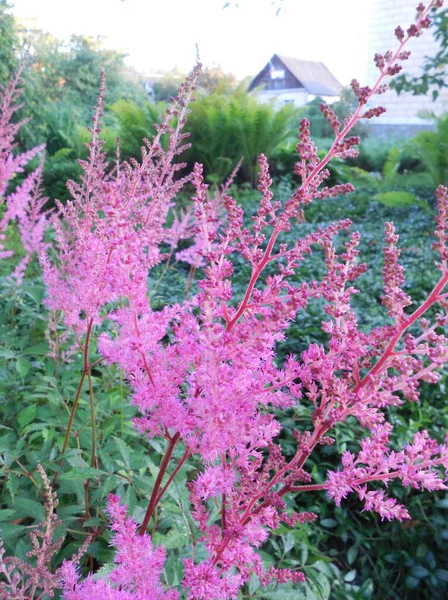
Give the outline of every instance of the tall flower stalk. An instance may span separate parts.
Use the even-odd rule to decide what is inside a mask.
[[[109,505],[117,549],[114,570],[101,580],[79,581],[75,568],[67,564],[64,570],[65,598],[75,600],[107,594],[117,598],[177,597],[176,591],[165,592],[158,582],[165,554],[154,550],[146,529],[166,491],[191,456],[203,466],[198,476],[189,485],[191,512],[208,555],[203,561],[185,560],[183,586],[189,600],[233,599],[254,572],[264,586],[270,582],[305,581],[301,571],[265,567],[257,550],[280,524],[310,523],[318,517],[313,512],[289,512],[284,496],[323,491],[338,504],[351,493],[357,494],[366,509],[377,512],[383,519],[409,519],[408,510],[378,486],[396,479],[417,489],[446,490],[442,471],[448,467],[448,446],[431,439],[425,430],[416,434],[412,442],[398,452],[390,450],[392,426],[386,419],[386,408],[418,400],[420,382],[437,382],[440,368],[448,361],[448,339],[445,335],[448,273],[447,248],[448,189],[439,186],[435,250],[439,255],[440,280],[421,305],[411,310],[412,299],[403,291],[404,270],[399,263],[398,237],[391,222],[385,225],[384,305],[391,322],[368,333],[361,330],[351,303],[356,281],[368,268],[359,261],[359,233],[352,232],[339,253],[333,238],[352,227],[348,218],[302,236],[299,232],[308,203],[353,192],[352,184],[325,186],[330,159],[356,157],[359,138],[348,134],[359,120],[379,117],[386,109],[368,105],[387,88],[385,78],[398,73],[409,54],[405,45],[430,25],[429,11],[442,5],[440,0],[418,5],[416,21],[405,31],[396,27],[397,49],[374,56],[380,74],[372,87],[351,83],[359,105],[343,124],[326,103],[320,108],[336,134],[327,156],[319,158],[306,118],[300,124],[295,173],[302,181],[286,203],[274,199],[267,160],[260,155],[258,187],[261,199],[249,228],[242,209],[231,196],[225,193],[226,222],[222,222],[209,196],[201,165],[196,165],[190,177],[174,177],[182,166],[172,162],[182,151],[184,124],[199,68],[195,68],[179,92],[152,142],[145,140],[141,163],[124,164],[109,173],[99,137],[105,87],[104,78],[93,122],[89,159],[82,163],[84,175],[81,185],[70,183],[72,198],[52,221],[58,236],[55,256],[41,255],[50,309],[64,311],[66,325],[74,331],[85,360],[62,451],[66,450],[84,381],[98,360],[118,365],[131,385],[133,402],[141,412],[134,424],[143,436],[163,438],[167,446],[141,526],[130,521],[114,496]],[[188,181],[194,188],[194,259],[204,272],[197,296],[158,311],[151,310],[148,272],[163,259],[160,244],[178,238],[183,225],[179,221],[167,232],[167,214],[179,190]],[[335,426],[353,416],[367,432],[357,456],[347,451],[342,457],[342,469],[328,472],[325,483],[313,481],[306,462],[317,446],[333,444]],[[280,368],[276,361],[276,344],[284,338],[291,320],[315,298],[323,299],[325,316],[322,325],[329,344],[312,344],[298,356],[290,356]],[[282,426],[272,410],[294,408],[300,401],[313,407],[310,431],[295,430],[296,450],[292,458],[286,458],[276,440]],[[324,254],[325,272],[321,280],[298,283],[294,278],[301,263],[318,246]],[[244,295],[236,302],[233,297],[234,258],[238,256],[249,265],[250,273]],[[116,334],[100,333],[97,345],[103,359],[90,358],[91,340],[105,320],[113,321]],[[292,246],[284,241],[284,234],[297,224],[299,236]],[[176,445],[183,445],[183,455],[173,469],[171,462]],[[427,316],[436,303],[442,311],[431,321]],[[149,572],[150,592],[140,574]]]

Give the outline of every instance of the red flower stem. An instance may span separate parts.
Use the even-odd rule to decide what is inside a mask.
[[[313,491],[324,490],[328,488],[327,482],[322,484],[313,484],[301,486],[296,486],[286,487],[279,491],[279,495],[282,496],[290,491],[296,493]],[[375,481],[388,481],[393,479],[399,477],[400,474],[397,470],[397,472],[378,474],[364,477],[356,481],[356,485],[363,485],[363,484]]]
[[[155,383],[153,378],[152,373],[147,362],[145,354],[140,349],[139,353],[143,363],[144,367],[145,370],[152,385],[155,387]],[[140,340],[141,334],[138,325],[137,315],[134,312],[134,325],[136,332],[137,336]]]
[[[142,535],[145,533],[150,520],[154,512],[158,500],[159,490],[164,476],[175,447],[180,438],[180,434],[176,433],[170,441],[166,452],[162,460],[157,478],[151,495],[145,517],[139,530],[139,534]]]
[[[406,320],[401,323],[397,332],[391,339],[384,352],[381,357],[368,373],[356,387],[354,391],[356,392],[364,386],[372,376],[377,375],[383,368],[393,353],[395,346],[408,328],[413,324],[435,303],[440,300],[440,293],[447,284],[448,282],[448,272],[443,275],[423,304],[410,315]]]
[[[236,323],[245,311],[247,307],[255,285],[261,273],[270,260],[270,256],[281,229],[275,228],[273,231],[261,261],[257,266],[253,268],[251,277],[244,297],[236,314],[229,322],[226,329],[227,333],[231,331]]]
[[[177,474],[187,459],[190,454],[190,450],[187,448],[183,456],[170,476],[166,483],[161,490],[158,495],[156,501],[156,506],[160,502],[163,496],[171,484]]]
[[[221,517],[222,531],[222,535],[224,535],[224,531],[226,530],[226,504],[227,500],[226,495],[224,492],[222,495],[222,504]],[[221,463],[223,468],[225,469],[226,465],[226,455],[225,453],[221,455]]]

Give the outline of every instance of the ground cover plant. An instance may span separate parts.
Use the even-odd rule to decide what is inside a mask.
[[[230,195],[230,182],[213,197],[198,163],[190,175],[182,176],[180,158],[188,140],[183,132],[200,68],[193,69],[150,141],[145,139],[141,161],[107,163],[100,138],[105,89],[102,81],[80,184],[69,182],[71,200],[46,214],[39,191],[39,168],[11,193],[6,184],[40,149],[15,157],[11,149],[20,124],[10,125],[17,99],[17,78],[12,80],[3,97],[0,175],[6,202],[1,224],[6,245],[21,236],[25,253],[18,267],[3,283],[6,296],[1,326],[8,334],[3,353],[9,399],[22,398],[23,408],[16,416],[19,430],[7,426],[1,441],[5,484],[3,516],[12,521],[2,529],[6,546],[15,548],[13,557],[2,551],[0,590],[5,598],[45,597],[55,593],[67,598],[181,598],[200,599],[330,597],[327,578],[306,578],[306,552],[300,562],[287,560],[292,547],[314,526],[336,527],[342,510],[329,517],[325,493],[339,508],[354,501],[359,518],[372,511],[385,521],[412,522],[394,482],[420,491],[443,492],[448,453],[437,411],[433,413],[434,440],[425,429],[415,432],[409,423],[400,429],[395,408],[411,402],[402,414],[412,414],[421,392],[438,383],[447,358],[446,315],[448,190],[442,184],[438,189],[434,255],[436,277],[415,290],[413,307],[405,282],[394,224],[386,221],[382,305],[373,325],[364,318],[356,287],[378,288],[359,259],[360,237],[344,214],[344,198],[338,198],[342,219],[316,228],[304,216],[317,217],[307,205],[352,193],[352,184],[325,185],[330,159],[355,157],[359,137],[347,135],[359,120],[379,117],[385,109],[366,106],[408,57],[406,44],[430,25],[429,13],[440,1],[418,6],[416,22],[405,31],[396,28],[397,50],[374,56],[380,75],[372,89],[351,82],[359,104],[342,124],[328,105],[320,107],[336,136],[326,156],[320,157],[311,139],[308,120],[301,120],[295,172],[302,183],[282,200],[274,200],[266,156],[259,157],[258,189],[261,199],[251,219]],[[435,598],[448,573],[422,548],[429,567],[414,568],[414,580],[427,577]],[[36,251],[44,274],[46,313],[41,306],[44,290],[28,284]],[[320,339],[300,338],[300,321],[306,313],[320,323]],[[47,337],[53,361],[47,361],[42,344],[24,345],[23,336],[39,340],[48,318]],[[170,279],[174,259],[189,269],[188,281]],[[276,547],[272,531],[282,535],[281,559],[275,565],[267,549]],[[195,189],[191,204],[176,207],[176,200],[186,185]],[[352,590],[340,589],[340,594],[368,594],[370,583],[359,580]],[[14,540],[31,530],[32,550]],[[303,266],[309,253],[315,257],[307,279]],[[58,508],[55,494],[72,499]],[[404,435],[394,438],[394,424]],[[191,284],[196,271],[198,291]],[[15,402],[3,409],[14,413]]]

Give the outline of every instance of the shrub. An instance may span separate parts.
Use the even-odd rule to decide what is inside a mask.
[[[235,599],[243,586],[256,589],[275,583],[287,584],[282,590],[263,592],[269,599],[281,596],[306,580],[297,564],[284,569],[264,561],[260,549],[272,531],[309,525],[319,516],[304,504],[297,511],[290,497],[325,492],[339,507],[350,495],[362,510],[376,512],[382,519],[404,521],[412,518],[402,502],[385,489],[394,480],[418,490],[446,490],[442,471],[448,467],[448,444],[431,438],[426,430],[418,431],[396,447],[388,409],[418,401],[423,384],[437,383],[448,356],[446,287],[448,283],[448,189],[439,185],[434,250],[440,273],[433,288],[414,307],[407,291],[394,224],[385,223],[382,317],[374,328],[366,330],[352,307],[356,280],[366,272],[366,265],[359,262],[359,232],[348,233],[351,223],[347,218],[311,231],[305,228],[304,209],[315,199],[330,199],[353,191],[352,184],[323,185],[329,176],[327,165],[332,158],[355,157],[359,137],[347,135],[359,119],[379,116],[385,109],[365,107],[374,94],[384,91],[383,78],[398,72],[407,41],[429,26],[428,12],[441,3],[434,0],[427,6],[418,5],[416,22],[406,32],[397,27],[398,50],[375,57],[380,74],[373,88],[351,83],[359,105],[343,125],[328,105],[320,107],[336,136],[327,154],[319,159],[307,119],[301,120],[295,170],[302,182],[283,203],[273,198],[267,158],[260,154],[258,187],[261,200],[249,227],[242,209],[228,193],[224,197],[227,214],[225,223],[209,196],[201,165],[196,164],[191,175],[179,180],[174,160],[184,148],[183,128],[200,66],[193,70],[159,125],[154,140],[145,142],[141,160],[108,167],[100,138],[105,88],[103,78],[81,183],[70,183],[71,199],[53,218],[55,242],[40,253],[47,292],[46,305],[72,332],[83,363],[57,465],[53,463],[53,483],[63,480],[63,460],[69,460],[74,418],[81,405],[86,381],[91,414],[90,465],[83,462],[74,473],[83,477],[86,524],[99,525],[90,519],[89,484],[104,457],[98,451],[92,373],[101,362],[119,367],[127,379],[139,415],[133,422],[142,439],[165,445],[142,522],[131,519],[115,494],[108,498],[115,550],[114,562],[96,575],[81,579],[72,561],[62,565],[63,593],[68,600],[109,596],[113,598],[179,598],[181,588],[190,600]],[[165,259],[164,245],[195,235],[195,254],[203,272],[197,295],[156,311],[151,307],[147,273]],[[293,319],[316,300],[325,310],[321,327],[328,343],[313,343],[280,363],[275,352]],[[183,560],[183,574],[161,584],[161,577],[173,564],[164,552],[178,544],[178,531],[164,536],[165,550],[157,545],[158,505],[178,496],[174,510],[183,517],[191,554]],[[347,429],[351,443],[363,436],[356,451],[342,450],[342,467],[323,470],[316,458]],[[166,226],[169,209],[186,182],[194,186],[194,214],[182,215]],[[292,423],[290,443],[283,447],[278,411],[307,417],[308,428]],[[323,257],[315,277],[306,283],[295,278],[307,254],[316,253]],[[236,263],[243,263],[248,276],[242,295],[233,300]],[[177,475],[185,475],[187,464],[195,470],[184,486],[173,487]],[[125,467],[131,471],[131,450],[122,448]],[[285,535],[285,554],[295,539]],[[289,233],[294,226],[298,231],[291,244]],[[321,525],[332,527],[331,519],[323,519]],[[19,373],[31,367],[20,362]],[[146,532],[152,520],[152,537]],[[170,466],[176,451],[178,462]]]

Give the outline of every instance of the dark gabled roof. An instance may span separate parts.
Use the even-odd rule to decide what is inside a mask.
[[[276,55],[279,59],[297,80],[307,89],[309,93],[316,95],[340,95],[342,91],[343,87],[339,82],[322,62],[306,61],[280,55]]]
[[[308,92],[314,95],[331,96],[338,96],[341,94],[343,87],[339,82],[322,62],[307,61],[276,54],[270,59],[268,66],[275,58],[279,60],[297,81],[301,86],[305,87]]]

